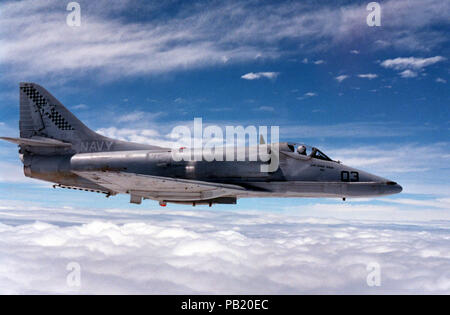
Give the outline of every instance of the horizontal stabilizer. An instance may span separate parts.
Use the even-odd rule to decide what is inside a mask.
[[[15,143],[22,146],[48,147],[70,147],[73,145],[70,143],[68,143],[53,139],[43,137],[23,138],[22,138],[0,137],[0,139],[10,142]]]

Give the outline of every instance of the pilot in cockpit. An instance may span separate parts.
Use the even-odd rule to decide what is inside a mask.
[[[300,146],[298,146],[297,149],[297,153],[299,153],[301,155],[305,155],[306,157],[306,146],[302,145]]]
[[[322,160],[327,161],[332,161],[332,159],[331,159],[318,149],[314,147],[309,148],[308,146],[304,145],[298,145],[296,150],[299,155],[303,155],[309,159],[313,158]],[[292,147],[292,151],[294,150]]]

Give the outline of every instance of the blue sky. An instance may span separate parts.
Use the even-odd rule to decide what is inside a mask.
[[[66,2],[53,0],[29,1],[3,1],[0,7],[0,112],[0,129],[2,136],[18,135],[18,81],[32,81],[43,85],[90,127],[106,135],[134,141],[165,145],[170,143],[169,133],[175,125],[192,123],[194,117],[202,117],[205,124],[232,125],[280,125],[281,140],[304,142],[318,146],[327,154],[348,164],[397,181],[405,188],[403,194],[381,199],[363,199],[344,204],[338,200],[303,199],[241,200],[236,208],[269,211],[290,211],[308,215],[354,218],[421,220],[449,219],[450,190],[449,149],[449,3],[440,1],[380,1],[382,16],[381,27],[367,27],[367,2],[359,1],[247,1],[189,1],[81,1],[81,27],[66,26]],[[50,185],[24,178],[14,145],[0,143],[0,197],[4,203],[21,201],[44,206],[135,207],[128,204],[128,196],[121,196],[110,199],[86,193],[49,190]],[[152,209],[157,207],[156,203],[149,201],[140,207]],[[216,209],[231,209],[228,205]]]

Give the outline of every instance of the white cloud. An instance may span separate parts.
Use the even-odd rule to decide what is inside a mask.
[[[317,96],[317,93],[313,92],[308,92],[306,93],[302,96],[301,97],[297,97],[298,100],[302,100],[313,97]]]
[[[89,108],[86,104],[77,104],[79,105],[75,105],[71,107],[72,109],[77,110],[83,110]]]
[[[139,111],[136,111],[129,113],[122,116],[118,117],[117,121],[120,122],[131,122],[135,121],[140,120],[143,118],[143,113]]]
[[[417,72],[407,69],[408,70],[405,70],[399,73],[399,75],[403,78],[413,78],[418,76]]]
[[[324,64],[325,62],[324,60],[321,59],[311,62],[316,65]],[[304,58],[302,61],[302,63],[307,64],[309,63],[309,59],[308,58]]]
[[[442,61],[446,60],[446,58],[439,56],[434,56],[436,57],[422,58],[411,57],[405,58],[400,57],[393,59],[388,59],[383,61],[380,65],[386,68],[391,68],[396,70],[413,69],[419,70],[426,67]]]
[[[102,80],[112,80],[122,76],[149,74],[254,60],[256,55],[266,58],[278,58],[291,51],[280,51],[280,42],[302,42],[301,51],[324,51],[367,35],[356,31],[364,26],[367,13],[363,6],[353,4],[343,5],[337,11],[333,6],[299,3],[266,4],[242,2],[215,3],[204,10],[189,6],[183,7],[178,14],[158,19],[151,19],[137,23],[124,19],[116,19],[120,14],[128,11],[131,2],[127,1],[112,5],[110,1],[98,0],[95,5],[81,0],[81,7],[89,7],[89,14],[84,14],[80,28],[69,28],[65,23],[67,11],[62,10],[57,0],[49,0],[36,5],[34,0],[3,1],[1,5],[0,36],[2,47],[0,54],[0,65],[12,70],[1,77],[39,78],[51,76],[62,79],[91,75],[101,76]],[[445,32],[431,31],[432,26],[448,19],[448,4],[439,0],[425,0],[411,7],[407,0],[386,1],[383,5],[384,21],[390,21],[383,26],[384,32],[379,35],[400,50],[414,50],[427,51],[446,42]],[[143,14],[148,11],[156,15],[159,10],[167,5],[144,2],[139,8]],[[380,41],[377,36],[369,38],[369,43]]]
[[[179,142],[183,139],[172,139],[167,135],[161,135],[158,128],[153,128],[155,129],[147,128],[140,129],[134,128],[125,128],[110,127],[106,128],[101,128],[95,131],[105,136],[120,140],[153,145],[169,148],[182,146],[186,146],[184,142]]]
[[[123,115],[118,116],[117,118],[117,122],[121,123],[125,123],[141,121],[145,120],[146,121],[150,121],[154,119],[164,115],[164,113],[162,112],[148,112],[138,111],[134,111]]]
[[[350,53],[353,54],[358,54],[361,53],[357,50],[351,50]]]
[[[340,75],[334,78],[340,83],[346,79],[350,77],[347,75]]]
[[[392,45],[393,44],[388,41],[379,39],[374,42],[374,44],[380,48],[386,48]]]
[[[258,53],[254,47],[235,47],[225,48],[222,41],[211,40],[215,36],[210,24],[218,16],[220,7],[206,13],[198,12],[189,17],[184,14],[160,21],[151,21],[139,23],[121,21],[107,16],[112,14],[110,2],[103,1],[102,10],[92,10],[85,15],[80,28],[69,28],[65,23],[67,11],[58,9],[57,0],[51,0],[37,6],[29,0],[15,2],[8,2],[1,5],[2,17],[0,24],[0,37],[2,41],[1,60],[2,64],[13,65],[16,75],[34,77],[49,75],[56,76],[60,74],[67,76],[68,72],[72,75],[101,74],[105,80],[113,79],[117,76],[134,75],[165,72],[220,63],[223,64],[224,59],[236,61],[252,59]],[[18,55],[28,55],[29,65]],[[268,51],[264,54],[270,58],[275,55]],[[12,28],[18,31],[13,33],[7,31]],[[36,23],[32,21],[45,21],[45,23]],[[224,10],[233,10],[229,6]]]
[[[358,77],[362,78],[366,78],[370,80],[371,80],[378,77],[378,75],[376,74],[369,73],[365,74],[359,74]]]
[[[441,78],[436,78],[436,80],[435,81],[439,83],[444,83],[444,85],[447,81],[445,79]]]
[[[181,211],[101,209],[97,211],[69,208],[59,209],[40,209],[36,207],[31,211],[17,205],[17,210],[0,210],[0,217],[15,224],[0,224],[0,256],[2,260],[0,271],[0,293],[5,294],[79,293],[92,294],[105,293],[232,294],[375,293],[450,293],[448,223],[399,223],[365,222],[312,218],[270,213],[191,210]],[[69,262],[77,262],[81,268],[81,288],[71,288],[66,285],[67,272],[66,267]],[[368,264],[374,262],[380,264],[382,281],[381,287],[369,287],[366,282]],[[27,222],[38,215],[60,223]],[[371,206],[362,211],[371,211]]]
[[[254,80],[263,78],[274,79],[280,74],[277,72],[259,72],[255,73],[251,72],[241,76],[242,79],[249,80]]]
[[[380,65],[385,68],[388,68],[396,70],[404,70],[398,73],[403,78],[412,78],[417,77],[420,71],[424,76],[424,69],[428,66],[444,61],[447,58],[440,56],[434,56],[436,57],[422,58],[410,57],[406,58],[400,57],[393,59],[388,59],[381,62]]]
[[[182,103],[186,103],[186,100],[183,98],[179,97],[175,99],[174,100],[175,103],[180,103],[178,104]]]
[[[267,111],[271,112],[275,110],[273,107],[269,106],[261,106],[257,108],[257,110],[262,111]]]

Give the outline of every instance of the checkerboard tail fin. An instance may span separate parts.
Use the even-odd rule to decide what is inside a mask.
[[[52,95],[45,89],[39,85],[34,83],[20,83],[20,117],[19,126],[21,138],[26,138],[45,137],[58,140],[71,142],[70,140],[76,138],[93,139],[102,137],[87,127],[78,119],[62,104]]]
[[[22,148],[26,148],[26,150],[37,154],[46,154],[50,153],[63,154],[92,152],[115,151],[138,150],[159,150],[164,148],[151,145],[122,141],[106,137],[97,133],[90,129],[85,125],[49,92],[41,86],[35,83],[26,83],[24,82],[20,84],[20,119],[19,124],[20,134],[20,138],[16,138],[4,137],[0,139],[19,144]]]

